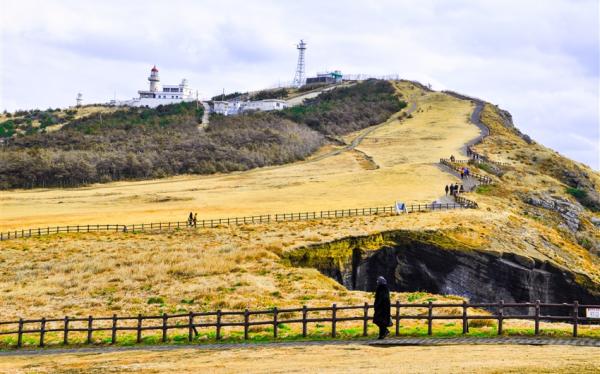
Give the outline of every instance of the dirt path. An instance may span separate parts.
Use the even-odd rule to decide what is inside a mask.
[[[527,345],[500,343],[489,345],[474,343],[438,346],[416,345],[399,345],[389,340],[387,345],[371,344],[349,344],[345,342],[306,344],[257,344],[240,347],[209,349],[188,346],[132,348],[110,351],[94,351],[62,352],[58,354],[46,354],[0,356],[0,373],[69,373],[108,372],[146,373],[179,372],[226,373],[440,373],[597,373],[600,369],[600,356],[596,347],[553,345],[539,346],[534,341]]]
[[[320,346],[368,346],[384,348],[400,346],[438,346],[461,345],[522,345],[551,346],[556,345],[563,346],[600,347],[600,339],[588,338],[559,338],[537,337],[507,337],[489,338],[467,337],[444,338],[426,337],[407,337],[403,338],[390,338],[383,340],[364,339],[348,340],[331,340],[286,342],[230,343],[196,344],[160,345],[150,346],[146,345],[130,346],[116,346],[69,348],[34,349],[6,350],[0,352],[0,357],[15,356],[41,356],[74,353],[83,353],[88,354],[114,352],[145,351],[168,351],[185,349],[216,350],[234,349],[238,350],[245,349]]]
[[[209,122],[210,107],[208,103],[203,101],[202,103],[204,110],[202,119],[202,123],[198,126],[199,131],[204,129],[208,126]]]

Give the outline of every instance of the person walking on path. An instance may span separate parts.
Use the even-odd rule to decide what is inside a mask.
[[[191,228],[193,221],[193,214],[191,211],[188,218],[188,226],[190,226]]]
[[[455,161],[455,159],[454,155],[451,155],[450,157],[450,161],[453,162]]]
[[[459,191],[460,193],[464,193],[465,192],[464,187],[461,183]]]
[[[378,339],[384,339],[389,333],[388,327],[391,327],[390,299],[389,289],[385,278],[380,275],[377,279],[377,286],[375,294],[374,310],[373,323],[379,327],[379,334]]]
[[[448,195],[449,191],[449,187],[447,184],[445,187],[445,194]]]
[[[196,227],[197,227],[197,213],[194,213],[193,220],[193,226]]]

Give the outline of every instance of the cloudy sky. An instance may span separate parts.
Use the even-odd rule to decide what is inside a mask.
[[[0,0],[1,34],[0,65],[0,110],[63,107],[73,104],[77,93],[82,91],[85,103],[131,98],[147,85],[147,76],[153,64],[159,66],[162,83],[176,84],[185,76],[204,98],[225,91],[242,91],[274,86],[292,80],[297,56],[295,44],[303,37],[308,43],[306,57],[308,75],[327,69],[338,69],[351,74],[394,74],[432,84],[435,89],[451,89],[488,100],[511,112],[518,127],[538,141],[596,169],[600,169],[599,100],[599,0],[491,1],[430,0],[408,1],[226,1],[54,1]]]

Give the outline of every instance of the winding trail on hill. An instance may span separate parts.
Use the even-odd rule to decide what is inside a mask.
[[[202,344],[157,345],[153,346],[148,345],[130,346],[110,346],[87,348],[65,348],[4,350],[0,352],[0,357],[21,356],[43,356],[65,354],[92,354],[133,351],[170,351],[186,349],[209,350],[244,349],[273,348],[314,346],[347,346],[351,345],[380,347],[384,348],[398,346],[436,346],[459,345],[532,345],[543,346],[556,345],[600,347],[600,339],[590,338],[565,338],[543,337],[495,337],[491,338],[469,337],[438,338],[433,337],[406,337],[402,338],[390,338],[383,340],[366,339],[344,340],[297,341],[289,342],[218,343]]]
[[[341,148],[327,153],[311,159],[305,162],[314,162],[322,160],[326,158],[341,154],[341,153],[353,150],[360,145],[363,140],[369,135],[375,131],[389,124],[391,119],[385,122],[378,125],[372,126],[367,128],[347,145]],[[410,106],[405,112],[407,116],[411,114],[417,109],[417,104],[414,100],[410,102]]]
[[[488,136],[489,136],[490,132],[489,128],[481,122],[481,114],[485,103],[481,100],[469,97],[453,92],[447,91],[446,94],[461,100],[468,100],[474,103],[475,107],[470,116],[470,122],[481,130],[481,134],[467,142],[461,149],[465,156],[467,155],[467,149],[472,146],[479,143]],[[480,184],[476,177],[468,177],[460,181],[464,185],[465,191],[472,191]],[[451,195],[443,195],[435,201],[443,204],[456,202]],[[459,178],[461,174],[445,165],[438,164],[439,168]]]

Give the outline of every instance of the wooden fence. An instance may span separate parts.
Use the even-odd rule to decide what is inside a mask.
[[[455,160],[455,162],[460,163],[487,163],[492,164],[498,166],[511,166],[511,164],[507,162],[494,161],[483,155],[475,151],[471,146],[467,146],[467,153],[471,155],[471,158],[468,160]],[[481,142],[476,143],[476,144],[480,143]]]
[[[469,176],[477,179],[483,184],[489,184],[493,183],[493,179],[488,176],[469,171]],[[440,163],[447,166],[452,169],[458,172],[462,171],[461,170],[461,167],[456,165],[457,161],[456,160],[453,162],[449,159],[440,159]]]
[[[23,346],[23,336],[34,334],[39,337],[38,344],[42,348],[45,344],[46,334],[51,332],[58,333],[63,344],[69,344],[69,335],[76,332],[83,333],[87,344],[94,343],[94,332],[110,332],[110,344],[117,343],[118,332],[136,332],[136,343],[142,342],[143,333],[149,331],[159,331],[163,343],[169,341],[169,332],[177,331],[191,342],[200,329],[214,330],[216,341],[223,337],[223,327],[237,327],[243,329],[243,340],[249,339],[250,328],[254,326],[265,326],[272,328],[273,338],[278,338],[278,330],[283,325],[301,324],[303,338],[307,336],[309,323],[326,323],[330,325],[331,337],[337,337],[337,324],[341,322],[362,321],[362,335],[367,337],[368,325],[372,319],[373,304],[366,303],[357,306],[342,306],[308,307],[280,309],[276,308],[261,310],[227,311],[219,310],[212,312],[169,314],[146,316],[140,314],[136,316],[84,317],[44,318],[38,319],[21,319],[14,321],[0,322],[0,336],[16,337],[15,347]],[[580,305],[576,300],[572,304],[542,303],[539,300],[533,303],[506,303],[502,301],[494,303],[441,303],[405,304],[398,301],[391,305],[391,314],[395,327],[395,335],[400,336],[400,321],[405,320],[425,320],[427,324],[427,335],[433,335],[433,321],[446,320],[461,320],[463,334],[469,333],[469,320],[492,320],[497,322],[497,335],[503,334],[503,323],[507,320],[527,320],[534,321],[534,335],[540,334],[540,321],[560,321],[572,324],[572,334],[575,338],[578,334],[578,325],[582,322],[600,322],[600,318],[580,317],[580,308],[600,308],[600,305]],[[468,315],[468,308],[491,308],[495,310],[492,315]],[[546,308],[560,308],[568,311],[565,316],[545,315],[541,312]],[[533,309],[533,313],[515,314],[504,313],[507,308]],[[457,314],[435,314],[435,310],[442,309],[448,313],[448,308],[456,308]],[[407,309],[409,314],[402,314]]]
[[[468,199],[460,195],[454,195],[454,198],[456,202],[464,206],[465,208],[476,209],[478,208],[478,204],[474,201]]]
[[[195,225],[190,226],[187,221],[147,223],[143,224],[106,224],[51,226],[9,231],[0,233],[0,241],[4,240],[62,233],[111,231],[115,232],[140,232],[169,230],[193,227],[212,228],[224,225],[235,225],[308,220],[377,215],[395,213],[395,208],[391,206],[381,206],[383,207],[362,208],[292,213],[283,213],[279,214],[199,220]],[[470,208],[476,207],[469,204],[458,203],[411,204],[406,206],[407,213]]]

